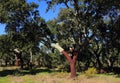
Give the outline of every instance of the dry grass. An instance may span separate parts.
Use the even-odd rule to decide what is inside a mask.
[[[110,76],[106,75],[97,75],[93,77],[87,78],[89,77],[87,77],[83,74],[77,74],[79,75],[75,78],[77,79],[71,79],[69,78],[70,74],[65,72],[40,72],[34,75],[26,74],[22,76],[9,75],[2,77],[0,77],[0,83],[120,83],[120,78],[118,78],[114,75],[108,75]]]
[[[51,74],[47,73],[48,74],[42,73],[40,73],[36,75],[32,75],[18,76],[9,76],[8,78],[10,79],[10,83],[120,83],[120,78],[117,78],[113,76],[104,76],[106,75],[102,76],[97,76],[89,78],[88,78],[84,75],[80,75],[75,79],[70,79],[69,77],[69,73],[49,73]]]

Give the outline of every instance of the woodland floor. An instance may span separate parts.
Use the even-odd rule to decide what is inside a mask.
[[[71,73],[63,72],[55,71],[47,69],[40,69],[28,71],[29,70],[19,70],[15,67],[0,67],[0,83],[120,83],[120,75],[106,74],[96,74],[96,75],[92,77],[88,77],[86,76],[82,73],[77,73],[78,75],[75,79],[71,79],[69,78],[70,74]]]

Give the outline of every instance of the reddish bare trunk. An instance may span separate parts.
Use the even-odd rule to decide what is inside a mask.
[[[72,61],[71,57],[69,56],[67,52],[63,51],[62,52],[62,53],[67,59],[69,63]]]
[[[76,77],[76,73],[75,64],[76,63],[72,62],[70,63],[71,75],[71,76],[69,77],[74,78]]]
[[[16,66],[19,66],[19,59],[16,59],[16,64],[15,62]]]
[[[70,54],[66,53],[68,52],[62,51],[62,53],[67,59],[70,65],[71,75],[70,76],[71,78],[75,78],[76,76],[76,68],[75,67],[78,54],[78,52],[73,53],[73,56],[72,57],[68,55]]]

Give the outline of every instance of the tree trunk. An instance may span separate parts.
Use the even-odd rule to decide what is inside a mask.
[[[19,66],[19,59],[16,59],[16,61],[15,65],[18,66]]]
[[[8,61],[6,59],[5,62],[5,66],[7,66]]]
[[[102,64],[100,60],[100,54],[97,54],[97,52],[94,52],[96,59],[99,70],[102,68]]]
[[[66,53],[68,52],[62,51],[62,53],[67,59],[70,65],[71,75],[70,76],[71,78],[75,78],[76,76],[76,68],[75,67],[78,54],[78,52],[74,52],[72,56],[72,57],[68,55],[70,54]]]
[[[0,66],[2,66],[2,60],[0,60]]]
[[[20,58],[21,69],[23,69],[23,60],[24,59]]]
[[[99,57],[97,57],[98,68],[101,69],[102,67],[102,65],[100,61]]]
[[[15,61],[12,61],[11,65],[12,64],[13,67],[15,65]]]
[[[32,69],[33,59],[33,57],[31,49],[30,50],[30,61],[29,65],[30,69]]]
[[[22,56],[22,50],[20,50],[17,48],[15,48],[14,51],[16,55],[16,66],[19,66],[19,62],[22,70],[23,68],[23,62],[24,64]]]
[[[21,66],[21,69],[23,69],[23,61],[22,56],[22,52],[18,53],[16,55],[16,66]]]
[[[76,64],[72,61],[70,64],[71,76],[69,77],[74,78],[76,77],[76,70],[75,66]]]

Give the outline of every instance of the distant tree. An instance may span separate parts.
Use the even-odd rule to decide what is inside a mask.
[[[28,53],[30,56],[30,62],[29,62],[31,65],[32,61],[33,55],[35,55],[36,51],[39,50],[39,43],[42,42],[47,46],[49,46],[50,45],[46,42],[49,41],[49,37],[50,33],[43,18],[40,17],[39,12],[37,9],[38,7],[38,5],[34,3],[27,3],[26,0],[1,0],[0,3],[0,10],[1,14],[0,23],[2,23],[6,24],[6,30],[7,34],[13,43],[14,47],[10,48],[12,49],[16,49],[16,48],[20,50],[22,50],[22,52]],[[23,56],[22,54],[25,54],[23,53],[20,55]],[[22,61],[22,65],[24,62]],[[22,59],[22,57],[21,56],[21,61]]]
[[[4,62],[5,60],[6,67],[9,61],[9,64],[14,64],[14,61],[15,57],[13,53],[12,51],[11,53],[11,49],[13,45],[12,46],[12,42],[7,35],[1,35],[0,38],[0,47],[1,51],[0,49],[1,57],[1,58]]]

